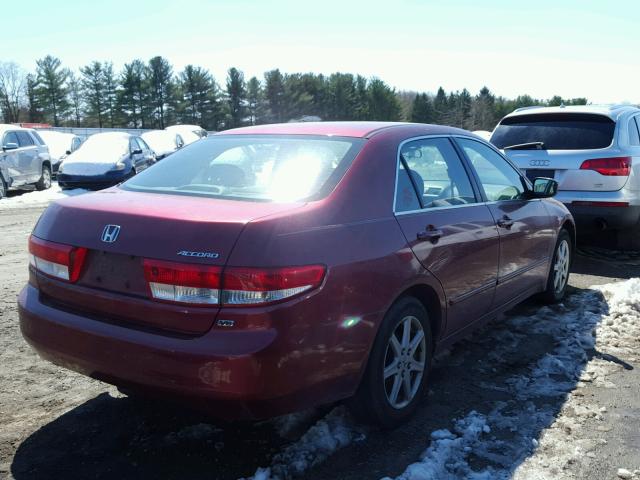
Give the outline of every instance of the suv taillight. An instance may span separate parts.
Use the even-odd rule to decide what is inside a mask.
[[[612,157],[608,158],[599,158],[586,160],[581,164],[580,169],[585,170],[592,170],[596,171],[602,175],[609,176],[627,176],[630,174],[631,166],[631,157]]]
[[[289,298],[317,287],[322,283],[326,269],[322,265],[276,268],[250,268],[228,267],[223,270],[221,267],[177,263],[153,260],[144,260],[145,277],[148,283],[151,297],[158,300],[184,304],[217,305],[232,306],[268,304]]]
[[[69,282],[75,282],[78,280],[87,252],[86,248],[72,246],[43,240],[31,235],[29,239],[30,264],[39,272],[49,276]]]

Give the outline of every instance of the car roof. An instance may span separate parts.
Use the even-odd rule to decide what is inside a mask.
[[[561,106],[547,107],[533,106],[520,108],[509,114],[505,118],[510,117],[535,114],[554,113],[587,113],[598,114],[607,116],[613,120],[617,120],[620,115],[630,112],[640,112],[640,109],[632,105],[604,104],[602,105],[579,105]]]
[[[421,124],[402,122],[376,122],[354,121],[346,121],[344,122],[308,122],[271,124],[237,128],[215,133],[212,137],[219,135],[249,135],[253,134],[304,135],[337,136],[345,137],[368,138],[379,132],[394,128],[411,128],[422,127],[422,134],[452,134],[469,133],[453,127],[445,127],[437,125]]]
[[[6,131],[13,130],[22,130],[24,131],[29,130],[18,125],[6,124],[0,124],[0,135],[4,134]]]

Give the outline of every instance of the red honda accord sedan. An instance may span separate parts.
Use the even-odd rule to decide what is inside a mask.
[[[179,400],[226,419],[267,417],[348,398],[372,420],[388,427],[399,424],[415,410],[424,392],[433,354],[534,293],[549,303],[559,301],[565,293],[575,240],[574,222],[566,207],[551,198],[558,185],[551,179],[528,180],[491,145],[464,130],[423,124],[347,122],[270,125],[229,130],[195,143],[118,186],[103,191],[56,201],[43,214],[29,239],[30,277],[18,300],[23,337],[46,359],[129,391]]]

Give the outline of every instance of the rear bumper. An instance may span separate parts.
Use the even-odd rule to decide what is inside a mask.
[[[131,170],[118,171],[108,172],[102,175],[92,176],[70,175],[62,173],[57,173],[57,180],[59,185],[63,188],[86,188],[96,190],[107,188],[115,185],[127,179],[131,174]]]
[[[201,336],[170,336],[144,330],[134,329],[85,317],[54,308],[42,302],[37,288],[29,284],[21,292],[18,301],[21,332],[28,343],[45,359],[63,367],[126,389],[179,402],[224,419],[264,418],[310,407],[331,400],[343,386],[336,389],[337,379],[310,384],[308,380],[282,366],[283,349],[281,336],[272,328],[258,330],[228,331],[213,329]]]
[[[640,199],[623,189],[619,191],[605,192],[559,191],[554,198],[564,204],[572,214],[579,230],[596,230],[604,228],[625,229],[636,226],[640,221]],[[611,203],[620,205],[611,207]]]

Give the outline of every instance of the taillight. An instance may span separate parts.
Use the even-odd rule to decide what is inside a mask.
[[[190,264],[185,264],[145,259],[143,263],[145,278],[148,283],[152,298],[178,303],[201,304],[219,304],[221,267]]]
[[[631,157],[612,157],[608,158],[599,158],[586,160],[581,164],[580,169],[585,170],[592,170],[596,171],[602,175],[609,176],[627,176],[630,174],[631,166]]]
[[[84,261],[87,252],[86,248],[72,246],[43,240],[33,236],[29,236],[29,242],[30,264],[38,271],[46,275],[70,282],[76,282],[79,278]]]
[[[232,306],[268,304],[289,298],[317,287],[322,283],[325,273],[325,267],[321,265],[277,268],[248,268],[228,267],[223,272],[221,267],[178,263],[153,260],[144,260],[144,272],[153,299],[185,304],[223,305]]]
[[[230,267],[225,269],[223,280],[222,303],[226,305],[247,305],[271,303],[291,297],[318,287],[322,282],[325,272],[325,267],[321,265],[264,269],[258,268],[246,268]]]

